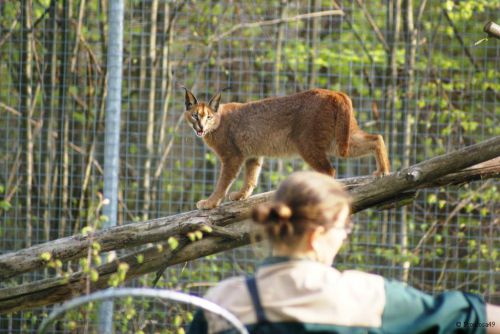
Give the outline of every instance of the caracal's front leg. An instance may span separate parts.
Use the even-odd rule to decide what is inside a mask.
[[[219,178],[217,182],[216,188],[212,194],[205,200],[200,200],[197,204],[197,209],[211,209],[217,207],[226,195],[231,185],[235,179],[243,162],[243,157],[233,156],[229,158],[224,160],[221,159],[221,170]]]
[[[229,195],[229,199],[233,201],[239,200],[243,200],[249,197],[252,193],[257,184],[259,175],[262,167],[263,161],[263,157],[259,157],[255,158],[250,158],[245,161],[245,177],[244,184],[241,190],[236,192],[231,192]]]

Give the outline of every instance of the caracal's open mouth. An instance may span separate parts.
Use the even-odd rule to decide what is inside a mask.
[[[204,132],[205,131],[201,130],[202,131],[194,129],[195,132],[198,137],[203,137],[204,133]]]

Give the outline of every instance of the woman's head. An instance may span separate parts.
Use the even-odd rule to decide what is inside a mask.
[[[297,172],[288,177],[280,186],[275,195],[275,199],[271,203],[262,205],[256,208],[253,213],[254,220],[262,225],[274,248],[281,255],[296,255],[300,253],[307,253],[311,255],[315,255],[318,260],[331,263],[347,234],[349,213],[350,197],[340,184],[329,176],[313,172]]]

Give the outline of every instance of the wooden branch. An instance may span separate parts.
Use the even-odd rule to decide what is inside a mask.
[[[396,173],[374,181],[365,186],[354,189],[352,193],[357,200],[353,205],[355,209],[358,207],[363,209],[370,206],[375,205],[383,199],[391,198],[399,193],[422,186],[448,174],[455,173],[471,166],[496,158],[500,156],[500,135],[480,143],[463,148],[448,154],[442,155],[409,167]]]
[[[292,17],[288,17],[269,20],[256,21],[256,22],[241,23],[234,26],[230,29],[216,36],[211,37],[208,44],[219,41],[238,30],[246,28],[252,28],[264,26],[269,25],[274,25],[286,22],[290,22],[297,21],[305,19],[315,18],[325,16],[334,16],[336,15],[343,16],[344,12],[341,10],[325,10],[327,11],[322,11],[304,14],[297,15]]]
[[[358,5],[361,9],[365,18],[371,26],[376,37],[382,45],[387,54],[390,52],[390,48],[380,29],[371,15],[367,9],[364,3],[364,1],[360,0],[356,0],[356,1]]]
[[[3,36],[0,40],[0,48],[2,47],[4,43],[8,40],[15,30],[16,26],[18,22],[18,18],[15,18],[10,27],[9,31],[3,35]]]
[[[476,72],[481,72],[481,70],[476,62],[474,57],[464,41],[457,28],[453,21],[450,17],[448,12],[444,7],[442,11],[443,13],[445,18],[449,24],[452,28],[455,36],[461,45],[467,57],[475,68]]]
[[[252,207],[269,199],[271,192],[254,196],[246,201],[229,203],[211,211],[201,211],[197,210],[157,219],[114,227],[95,232],[92,236],[80,234],[51,241],[12,253],[0,255],[0,282],[20,274],[42,268],[47,264],[40,256],[44,253],[50,253],[52,259],[58,259],[64,262],[86,256],[86,252],[92,241],[100,244],[103,252],[140,246],[148,243],[165,241],[171,236],[184,235],[195,230],[200,229],[202,225],[208,225],[212,224],[221,226],[248,218]]]
[[[151,246],[95,268],[99,274],[99,280],[91,285],[93,290],[107,286],[110,275],[116,272],[120,263],[127,263],[130,268],[127,273],[127,279],[131,279],[147,273],[154,272],[168,265],[174,265],[250,243],[249,233],[252,225],[248,218],[253,207],[270,199],[274,192],[269,192],[253,196],[245,201],[227,203],[216,209],[205,211],[193,211],[159,219],[112,228],[95,233],[91,239],[100,243],[103,251],[113,250],[164,241],[173,236],[179,240],[179,246],[173,251],[165,245],[162,250],[157,246]],[[462,183],[474,180],[500,176],[500,136],[418,164],[383,178],[363,177],[341,180],[353,195],[353,213],[382,204],[392,203],[408,198],[408,194],[422,188]],[[81,293],[85,290],[86,275],[78,271],[67,278],[56,277],[17,286],[0,289],[0,313],[13,312],[63,301]],[[68,238],[64,238],[16,252],[0,256],[0,272],[3,279],[43,267],[44,263],[40,258],[41,253],[48,251],[55,257],[63,261],[84,256],[89,244],[89,237],[80,235]],[[186,234],[195,230],[200,230],[203,225],[212,226],[214,232],[205,235],[202,240],[191,242],[186,238]],[[488,161],[472,168],[463,169],[483,161]],[[138,255],[143,259],[139,264]]]

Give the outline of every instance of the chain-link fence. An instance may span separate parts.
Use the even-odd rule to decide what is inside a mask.
[[[364,130],[384,135],[394,170],[500,134],[498,107],[500,103],[500,41],[493,39],[474,45],[485,36],[481,29],[488,20],[499,21],[500,1],[317,0],[187,1],[125,1],[121,137],[117,224],[125,224],[192,210],[198,200],[210,194],[216,182],[220,162],[183,122],[184,96],[180,84],[189,88],[203,101],[220,89],[230,87],[222,96],[222,102],[243,102],[317,87],[343,91],[352,97],[357,119]],[[0,123],[2,138],[0,149],[0,253],[5,253],[79,232],[100,217],[103,186],[105,107],[107,92],[108,1],[100,0],[26,0],[0,2]],[[405,207],[381,211],[370,210],[356,215],[355,232],[336,263],[341,268],[357,268],[403,280],[432,294],[450,288],[482,293],[489,302],[500,303],[499,218],[498,180],[487,180],[462,186],[420,191],[415,202]],[[244,272],[252,272],[258,257],[251,248],[242,248],[167,269],[159,285],[200,294],[221,278]],[[266,160],[256,192],[271,190],[293,170],[308,168],[299,160]],[[32,333],[50,307],[0,316],[0,333]],[[339,178],[370,174],[376,167],[372,158],[350,160],[332,159]],[[51,268],[0,283],[0,288],[59,275],[65,268]],[[143,303],[134,317],[161,319],[161,305]],[[164,322],[166,330],[175,332],[187,319]],[[129,284],[147,287],[154,278],[151,274]],[[137,330],[120,326],[118,333]],[[78,327],[59,330],[73,333]]]

